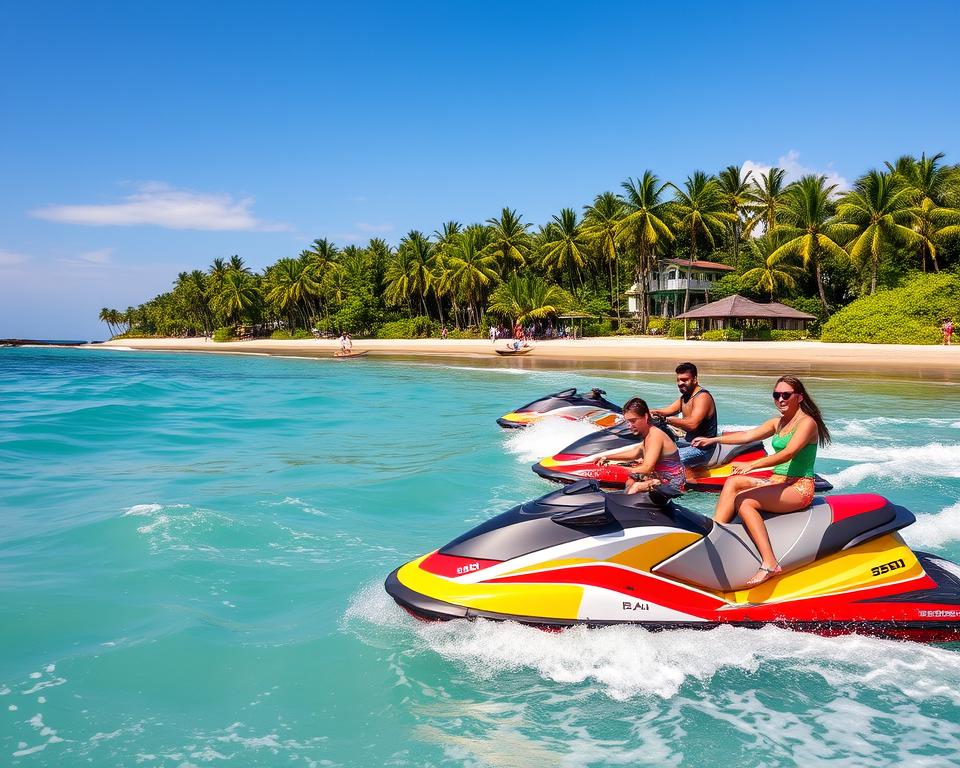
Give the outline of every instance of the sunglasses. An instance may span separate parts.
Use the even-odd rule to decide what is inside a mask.
[[[784,391],[773,391],[772,396],[774,400],[788,400],[796,394],[796,392]]]

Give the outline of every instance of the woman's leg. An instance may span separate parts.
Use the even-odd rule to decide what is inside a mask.
[[[764,484],[763,480],[745,475],[732,475],[725,483],[722,489],[713,518],[714,522],[729,523],[736,514],[735,504],[737,495],[747,489],[751,489]]]
[[[797,511],[807,506],[808,501],[798,490],[789,485],[779,483],[745,491],[736,498],[737,511],[757,549],[761,557],[761,568],[775,570],[779,565],[770,543],[768,533],[760,512],[784,513]],[[759,571],[751,582],[762,575],[767,576],[769,571]]]

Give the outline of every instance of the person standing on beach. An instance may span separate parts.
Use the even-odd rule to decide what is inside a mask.
[[[352,350],[352,340],[349,334],[345,331],[343,331],[340,338],[339,338],[341,353],[345,355],[350,353]]]
[[[676,441],[680,454],[681,460],[685,466],[701,466],[707,462],[713,451],[692,444],[697,437],[713,438],[717,436],[717,411],[715,402],[711,393],[699,385],[697,368],[692,362],[684,362],[675,367],[676,381],[680,396],[678,400],[664,408],[651,410],[651,416],[664,417],[667,425],[684,431],[684,437]]]
[[[447,325],[443,325],[441,331],[441,339],[446,340],[448,336],[448,330],[446,326]]]
[[[942,325],[943,337],[943,345],[951,345],[952,343],[953,326],[952,319],[948,318]]]

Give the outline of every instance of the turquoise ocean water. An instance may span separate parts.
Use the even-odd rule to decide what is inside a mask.
[[[854,637],[822,638],[777,629],[658,633],[623,627],[553,633],[491,622],[422,624],[403,614],[382,591],[382,580],[395,565],[438,546],[491,515],[553,488],[531,473],[529,464],[583,434],[584,425],[548,424],[515,434],[499,430],[494,417],[538,396],[568,386],[603,386],[616,401],[638,393],[661,405],[676,396],[671,374],[513,369],[476,364],[312,360],[67,349],[0,349],[0,765],[25,766],[601,766],[960,765],[960,649]],[[960,561],[960,386],[854,379],[808,379],[837,436],[817,466],[842,492],[877,491],[915,510],[920,521],[903,535],[912,545]],[[771,377],[709,376],[725,426],[748,426],[771,414]],[[686,503],[708,512],[714,497],[691,494]]]

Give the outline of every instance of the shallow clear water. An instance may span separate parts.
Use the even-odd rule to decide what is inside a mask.
[[[661,405],[675,396],[671,375],[536,371],[461,365],[142,353],[106,350],[0,349],[0,764],[24,766],[123,765],[573,766],[592,765],[722,766],[761,765],[937,766],[960,763],[960,649],[852,637],[824,639],[776,629],[652,634],[626,627],[547,633],[506,623],[421,624],[405,616],[381,590],[390,569],[509,506],[552,489],[529,471],[529,464],[583,434],[584,425],[548,423],[523,432],[503,433],[493,419],[517,405],[566,386],[603,386],[616,401],[638,393]],[[808,379],[837,436],[817,466],[844,492],[877,491],[914,509],[920,522],[904,533],[911,544],[960,561],[960,388],[922,383]],[[770,377],[709,377],[725,426],[750,425],[772,413]],[[688,504],[707,511],[714,497],[691,494]]]

